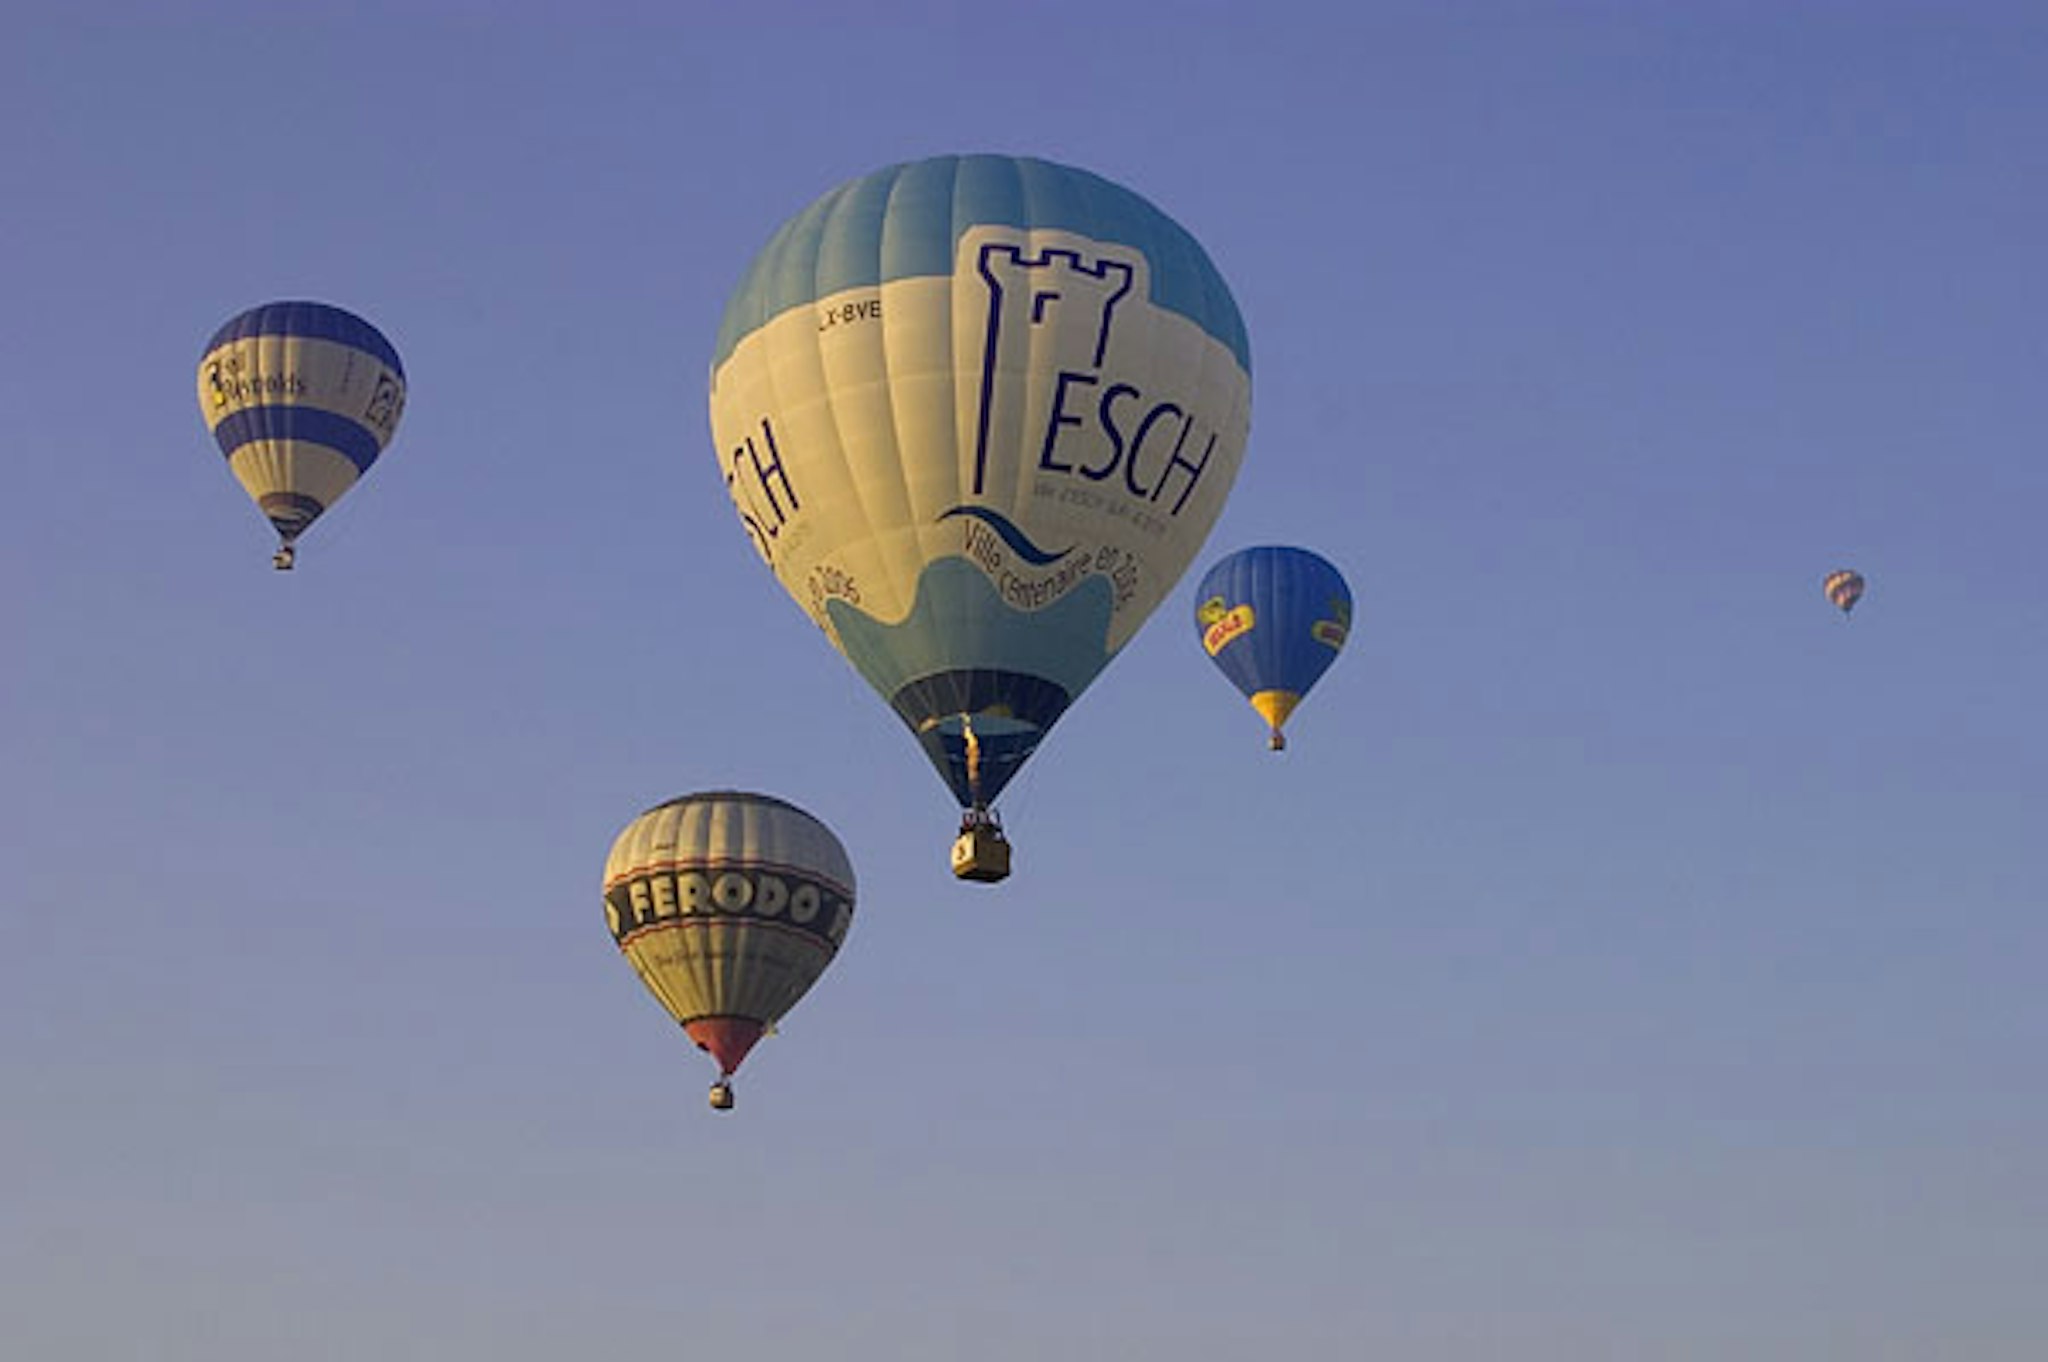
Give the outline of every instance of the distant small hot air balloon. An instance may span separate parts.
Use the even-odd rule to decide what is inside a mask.
[[[233,473],[275,528],[281,541],[272,561],[279,570],[292,567],[297,539],[374,464],[396,431],[407,394],[403,365],[391,344],[372,324],[342,309],[318,302],[288,301],[257,306],[227,321],[210,340],[198,370],[198,396],[204,417]]]
[[[1025,157],[968,154],[892,166],[833,189],[783,226],[764,247],[726,305],[713,356],[709,409],[720,473],[752,545],[791,596],[907,727],[964,812],[951,868],[959,878],[989,882],[1007,875],[1010,855],[991,806],[1053,727],[1179,580],[1223,507],[1246,445],[1251,387],[1247,332],[1224,279],[1194,237],[1134,191],[1082,170]]]
[[[1307,549],[1262,545],[1232,553],[1210,568],[1195,591],[1195,628],[1206,653],[1269,723],[1269,748],[1277,751],[1285,748],[1283,725],[1345,644],[1351,624],[1352,602],[1348,587],[1336,567]]]
[[[736,791],[716,791],[679,797],[642,813],[617,836],[603,878],[605,909],[613,938],[649,990],[696,1044],[715,1059],[721,1072],[711,1091],[711,1105],[722,1110],[733,1106],[731,1078],[756,1042],[803,997],[834,957],[853,919],[854,872],[843,845],[821,821],[779,798]]]
[[[1824,580],[1824,591],[1828,599],[1846,615],[1853,609],[1864,593],[1866,580],[1860,573],[1846,568],[1830,572]]]

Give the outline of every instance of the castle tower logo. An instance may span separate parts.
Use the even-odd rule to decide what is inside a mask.
[[[1177,401],[1146,391],[1152,375],[1120,372],[1114,341],[1119,318],[1130,314],[1126,302],[1144,297],[1145,258],[1112,245],[1028,244],[1000,238],[1000,228],[985,230],[972,248],[973,272],[987,291],[970,495],[988,495],[996,467],[1007,457],[1027,462],[1035,475],[1064,475],[1178,515],[1205,470],[1219,432]]]
[[[987,471],[991,429],[1015,429],[998,410],[1000,397],[1021,400],[1013,385],[998,382],[999,366],[1007,331],[1009,344],[1028,354],[1037,329],[1053,327],[1071,337],[1077,330],[1092,336],[1086,366],[1094,375],[1076,374],[1078,380],[1099,384],[1117,306],[1132,290],[1136,271],[1130,262],[1107,259],[1087,261],[1078,250],[1049,248],[1033,255],[1017,243],[985,242],[981,247],[976,271],[990,292],[983,356],[973,492],[982,495]]]

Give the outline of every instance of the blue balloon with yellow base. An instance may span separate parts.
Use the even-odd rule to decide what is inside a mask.
[[[1284,724],[1335,659],[1347,640],[1352,618],[1352,595],[1340,572],[1324,558],[1304,548],[1259,545],[1232,553],[1208,569],[1195,594],[1195,628],[1205,652],[1269,724],[1269,749],[1285,749]]]

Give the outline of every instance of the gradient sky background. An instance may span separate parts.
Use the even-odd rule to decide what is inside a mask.
[[[2048,742],[2047,496],[2048,12],[2033,4],[1124,4],[577,7],[578,18],[384,0],[326,22],[255,4],[11,19],[0,53],[0,393],[12,471],[0,505],[0,1345],[44,1362],[549,1362],[577,1356],[1031,1362],[1044,1358],[2032,1362],[2047,1354]],[[1296,719],[1284,758],[1194,642],[1186,579],[1004,798],[1019,872],[992,890],[947,875],[953,805],[912,742],[755,559],[719,484],[704,379],[722,301],[768,233],[827,187],[890,162],[959,149],[1029,153],[1088,167],[1141,191],[1200,237],[1233,287],[1253,338],[1254,428],[1237,491],[1195,567],[1251,542],[1308,544],[1345,569],[1360,604],[1352,645]],[[704,1108],[709,1068],[640,988],[604,930],[598,878],[618,827],[668,795],[731,784],[785,795],[838,829],[860,872],[860,917],[832,972],[748,1064],[730,1117]],[[412,400],[393,449],[283,574],[197,414],[193,370],[218,323],[257,301],[323,297],[374,319],[405,356]],[[1822,599],[1822,574],[1847,563],[1871,578],[1852,621]]]

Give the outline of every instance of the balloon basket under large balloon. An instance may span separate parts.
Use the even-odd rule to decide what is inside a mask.
[[[735,1103],[734,1091],[730,1082],[722,1078],[710,1086],[708,1101],[712,1109],[722,1111],[731,1110]]]
[[[1011,848],[992,810],[971,809],[964,812],[960,832],[951,850],[951,872],[960,880],[992,884],[1007,878],[1011,867]]]
[[[1278,752],[1286,750],[1286,742],[1283,732],[1278,728],[1273,728],[1270,732],[1268,742],[1268,751]]]
[[[279,547],[273,555],[273,568],[280,571],[288,571],[293,569],[295,561],[295,548],[287,544]]]

